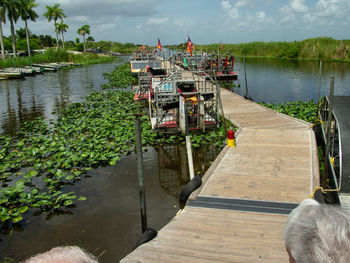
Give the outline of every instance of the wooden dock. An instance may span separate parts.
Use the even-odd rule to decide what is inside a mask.
[[[282,234],[288,213],[304,199],[309,197],[315,187],[319,185],[319,173],[317,147],[315,137],[310,124],[276,112],[261,106],[229,91],[221,88],[221,95],[225,117],[240,127],[236,141],[236,148],[225,147],[204,176],[202,187],[192,194],[186,207],[162,229],[154,240],[142,245],[120,261],[124,262],[250,262],[288,262],[288,256],[285,250],[282,238]]]

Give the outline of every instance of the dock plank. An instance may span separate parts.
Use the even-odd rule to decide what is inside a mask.
[[[133,252],[132,259],[127,257],[120,262],[234,262],[287,262],[287,255],[284,251],[284,245],[281,237],[283,227],[287,217],[279,215],[271,215],[221,210],[217,210],[202,208],[188,207],[159,232],[157,238],[143,245]],[[155,255],[151,256],[149,251],[155,251]]]
[[[203,177],[203,185],[190,196],[190,200],[195,200],[199,197],[212,197],[225,198],[225,200],[236,199],[261,200],[285,203],[298,203],[307,198],[314,188],[319,185],[319,176],[317,148],[311,124],[273,111],[246,99],[225,89],[221,89],[221,96],[225,117],[240,127],[237,138],[235,148],[225,147]],[[287,262],[288,258],[282,238],[282,234],[287,215],[234,211],[227,208],[205,208],[191,205],[186,207],[164,227],[158,232],[158,236],[153,240],[140,246],[120,262],[261,262]]]

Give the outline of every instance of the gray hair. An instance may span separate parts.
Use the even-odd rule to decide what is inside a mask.
[[[292,256],[296,263],[304,262],[315,263],[341,263],[350,262],[350,218],[348,212],[338,207],[321,204],[312,199],[305,199],[298,207],[293,210],[289,216],[284,230],[283,237],[287,249]]]
[[[56,247],[51,249],[51,250],[44,253],[38,254],[30,258],[23,262],[24,263],[80,263],[98,263],[97,259],[92,255],[79,247],[75,246],[66,246],[64,247]]]

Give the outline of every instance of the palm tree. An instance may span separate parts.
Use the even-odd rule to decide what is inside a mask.
[[[32,55],[31,54],[30,50],[29,33],[27,22],[28,20],[35,21],[38,16],[36,12],[33,9],[39,5],[34,1],[36,0],[20,0],[20,4],[19,15],[21,18],[25,23],[25,27],[27,44],[28,52],[28,56]]]
[[[52,6],[46,6],[47,12],[44,13],[44,17],[48,19],[48,23],[49,22],[52,20],[54,20],[55,32],[56,34],[57,48],[58,50],[58,38],[57,21],[58,19],[62,19],[61,20],[67,16],[64,13],[63,9],[60,8],[60,4],[56,4]]]
[[[94,37],[90,36],[88,36],[86,40],[87,41],[94,42],[95,41]]]
[[[82,36],[83,36],[83,42],[84,48],[84,52],[86,52],[85,34],[90,34],[90,26],[88,25],[83,25],[82,27],[77,30],[77,33]]]
[[[4,12],[7,13],[8,20],[10,21],[10,25],[12,41],[13,55],[15,58],[16,56],[16,38],[15,34],[14,23],[16,23],[19,17],[18,8],[19,10],[19,1],[17,0],[2,0],[2,7]]]
[[[1,7],[0,5],[0,42],[1,46],[2,58],[5,59],[5,55],[4,42],[3,38],[2,23],[5,23],[6,22],[5,18],[6,20],[5,14],[5,10],[2,5]]]
[[[60,23],[57,23],[57,30],[60,34],[61,32],[62,40],[62,46],[64,50],[64,32],[66,32],[69,27],[68,25],[63,23],[63,21],[62,19]]]

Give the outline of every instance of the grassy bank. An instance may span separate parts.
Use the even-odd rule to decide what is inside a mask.
[[[267,58],[290,59],[313,60],[333,61],[350,62],[350,40],[337,40],[327,37],[307,39],[302,41],[284,42],[255,42],[236,44],[223,44],[223,49],[219,52],[230,53],[240,56]],[[216,51],[217,53],[218,44],[212,44],[210,45],[196,45],[196,49],[207,52]]]
[[[50,49],[44,53],[36,54],[30,57],[25,57],[9,58],[4,60],[0,59],[0,68],[12,67],[29,66],[34,63],[38,63],[61,62],[73,62],[85,65],[95,64],[100,63],[109,62],[117,58],[114,57],[100,56],[96,54],[90,53],[77,54],[77,55],[73,54],[61,49],[57,50],[53,49]]]

